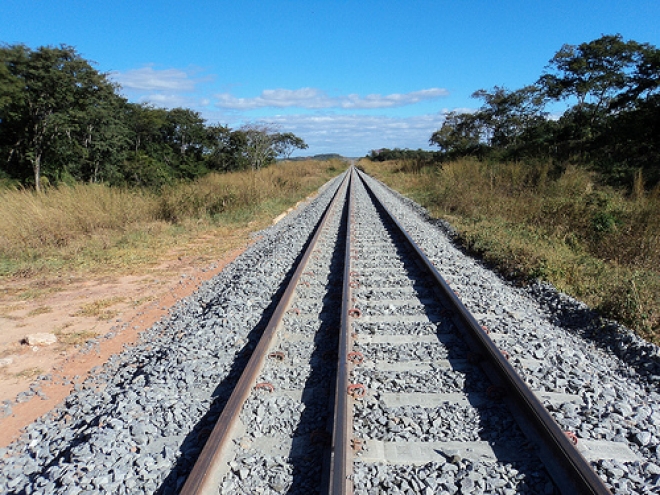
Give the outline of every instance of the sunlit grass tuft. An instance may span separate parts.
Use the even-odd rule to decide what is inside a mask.
[[[36,367],[32,367],[10,375],[17,379],[32,379],[44,373],[43,369]]]
[[[39,306],[28,312],[26,316],[29,317],[37,316],[43,314],[51,313],[54,310],[49,306]]]
[[[58,330],[54,332],[57,337],[59,344],[67,347],[70,346],[78,346],[83,344],[92,339],[96,338],[98,335],[93,331],[88,330],[84,330],[69,332],[65,332],[61,330]]]
[[[125,297],[117,296],[112,298],[100,299],[84,305],[75,313],[71,316],[90,317],[94,317],[100,320],[108,320],[113,318],[118,313],[115,311],[109,310],[110,307],[125,301]]]

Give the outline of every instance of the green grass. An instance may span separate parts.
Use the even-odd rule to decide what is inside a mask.
[[[621,191],[599,185],[597,176],[580,167],[558,169],[550,164],[494,163],[463,160],[445,164],[440,168],[411,169],[404,163],[389,162],[383,163],[360,162],[364,169],[429,209],[432,215],[446,219],[458,230],[460,242],[471,251],[477,253],[506,276],[523,281],[537,278],[552,282],[558,289],[582,300],[605,315],[621,321],[649,340],[660,342],[660,189],[644,192],[641,175],[633,191]]]

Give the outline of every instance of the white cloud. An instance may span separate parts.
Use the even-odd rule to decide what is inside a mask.
[[[258,108],[271,107],[283,108],[286,107],[299,107],[315,109],[320,108],[325,108],[332,106],[331,101],[326,94],[319,90],[312,88],[302,88],[297,90],[276,89],[272,90],[264,90],[260,97],[248,98],[237,98],[228,93],[224,93],[216,95],[216,106],[222,108],[240,110],[246,110]]]
[[[269,89],[262,91],[261,95],[253,98],[239,98],[227,93],[217,94],[216,107],[235,110],[249,110],[268,107],[275,108],[284,108],[293,107],[309,109],[335,108],[348,109],[368,109],[401,107],[414,104],[423,101],[433,100],[448,95],[448,91],[441,88],[432,88],[401,94],[396,93],[388,95],[370,94],[363,97],[357,94],[351,94],[332,97],[320,89],[306,87],[294,90],[286,89]]]
[[[194,91],[197,83],[201,81],[200,79],[193,79],[190,73],[174,68],[170,69],[156,70],[150,65],[138,69],[134,69],[123,72],[114,72],[110,75],[126,90],[147,91],[153,91],[188,92]]]
[[[388,148],[430,149],[428,142],[430,137],[442,124],[445,116],[440,113],[407,117],[392,117],[386,116],[331,114],[304,115],[285,115],[263,118],[261,122],[275,125],[302,138],[309,145],[309,149],[298,153],[306,155],[335,152],[347,156],[365,156],[371,149]]]
[[[138,69],[133,69],[123,72],[116,71],[111,73],[110,77],[121,86],[122,92],[132,101],[151,104],[160,107],[170,108],[179,107],[187,107],[194,108],[207,106],[212,102],[199,93],[199,85],[212,79],[212,76],[198,77],[199,69],[191,68],[187,71],[173,68],[158,70],[150,64]]]
[[[445,115],[451,112],[453,112],[457,114],[471,114],[477,112],[478,109],[474,108],[464,107],[455,107],[450,109],[448,108],[443,108],[441,111],[442,114]]]
[[[170,109],[178,107],[191,108],[198,106],[199,102],[197,99],[180,94],[161,92],[156,93],[151,93],[138,96],[134,101],[141,103],[146,103],[158,107],[166,108]]]

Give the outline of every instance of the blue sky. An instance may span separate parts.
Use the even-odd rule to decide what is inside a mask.
[[[199,111],[207,120],[235,127],[252,122],[266,123],[302,137],[309,145],[306,154],[335,152],[348,156],[364,156],[370,149],[386,147],[428,148],[429,135],[441,126],[444,111],[477,108],[480,102],[469,97],[475,90],[503,86],[513,90],[534,82],[542,73],[547,62],[564,43],[580,44],[610,33],[660,46],[660,4],[659,0],[541,1],[392,1],[380,0],[304,1],[248,0],[218,1],[84,0],[0,0],[0,41],[8,44],[21,43],[31,46],[68,44],[123,86],[122,93],[132,101],[168,107],[184,106]]]

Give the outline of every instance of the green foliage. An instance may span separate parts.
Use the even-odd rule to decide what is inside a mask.
[[[341,155],[334,153],[327,153],[323,154],[318,154],[311,157],[312,160],[321,161],[326,161],[341,160],[343,159]],[[301,160],[305,160],[307,158],[301,158]]]
[[[419,173],[426,167],[433,166],[436,162],[438,157],[437,153],[426,151],[420,149],[416,150],[402,149],[396,148],[392,150],[388,149],[372,150],[368,156],[371,161],[380,162],[395,160],[398,164],[401,171],[415,173]]]
[[[276,154],[281,157],[288,160],[290,157],[291,153],[297,149],[303,150],[308,148],[308,145],[300,138],[289,132],[285,133],[277,133],[274,137],[274,142],[273,144]]]
[[[449,112],[446,116],[442,127],[431,136],[430,143],[438,146],[443,153],[448,157],[478,155],[484,141],[486,131],[481,122],[478,115],[466,113]]]
[[[545,72],[535,84],[513,91],[497,86],[491,90],[478,90],[472,96],[485,102],[475,113],[448,113],[441,128],[431,136],[430,143],[439,147],[443,160],[472,156],[479,158],[506,160],[551,159],[559,163],[589,163],[610,184],[632,187],[637,170],[643,171],[647,187],[660,183],[660,50],[650,44],[626,41],[619,35],[605,35],[595,40],[577,45],[564,45],[549,62]],[[561,100],[573,104],[557,119],[550,119],[545,109],[548,102]]]
[[[611,212],[597,211],[592,217],[592,221],[591,221],[593,230],[598,234],[602,234],[609,233],[613,232],[615,227],[617,223],[617,219]]]
[[[70,46],[43,47],[33,50],[23,45],[0,46],[0,180],[6,184],[18,183],[40,190],[43,184],[83,182],[152,187],[158,189],[179,179],[191,180],[213,171],[243,170],[250,167],[257,169],[273,163],[277,156],[289,156],[293,150],[306,148],[304,141],[291,133],[281,133],[263,126],[251,125],[235,131],[220,125],[207,125],[199,113],[185,108],[165,109],[130,103],[117,93],[118,87],[97,71]]]
[[[548,67],[549,71],[540,78],[539,83],[549,98],[558,99],[576,98],[580,113],[585,113],[586,120],[590,122],[597,118],[600,111],[609,111],[626,90],[632,90],[640,74],[636,70],[645,57],[645,52],[654,49],[649,45],[643,45],[634,41],[624,42],[620,35],[606,35],[596,40],[578,45],[563,45],[551,60]]]
[[[114,125],[115,103],[120,99],[115,93],[115,88],[105,75],[99,73],[71,47],[63,45],[59,47],[42,47],[34,51],[22,45],[0,48],[0,62],[4,69],[0,73],[0,151],[6,173],[25,182],[31,181],[36,189],[40,189],[42,172],[50,179],[69,162],[80,160],[81,173],[97,178],[99,174],[100,162],[117,151],[113,145],[122,138],[111,131],[118,131]]]
[[[438,153],[421,150],[413,150],[396,148],[391,150],[386,148],[371,151],[367,158],[373,162],[380,162],[395,161],[398,165],[398,170],[404,172],[419,173],[427,167],[432,167],[438,160]]]

